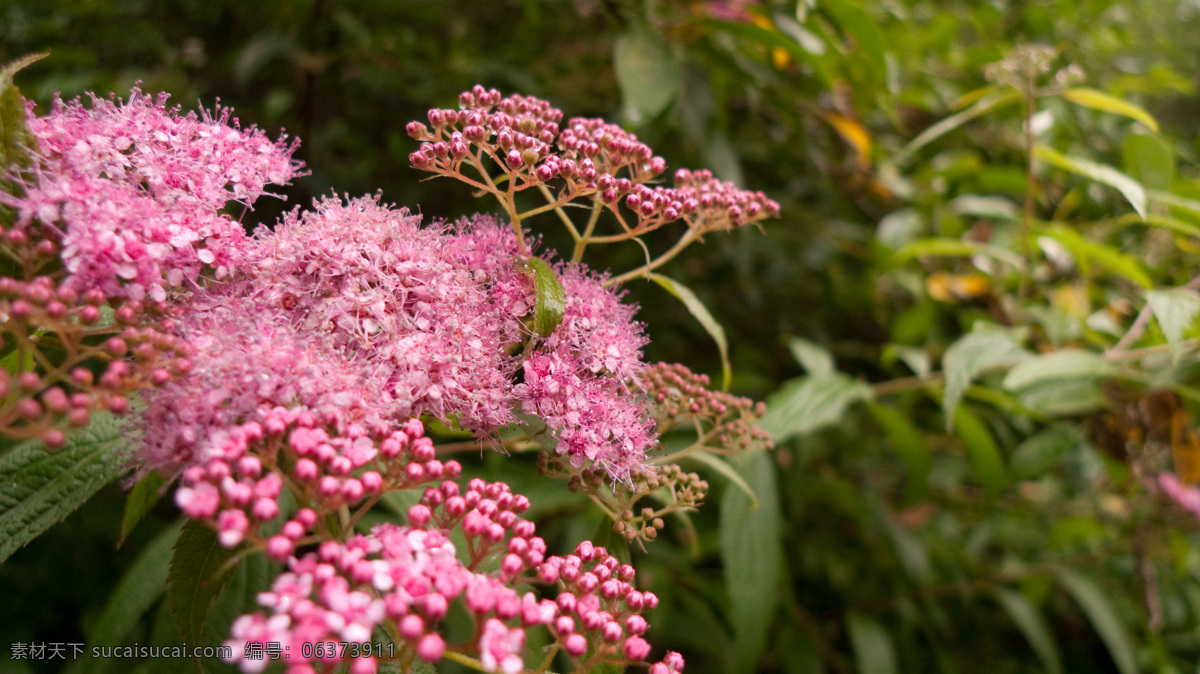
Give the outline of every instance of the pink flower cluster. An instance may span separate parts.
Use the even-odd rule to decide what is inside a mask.
[[[93,98],[92,107],[56,100],[49,115],[37,118],[30,105],[25,118],[31,141],[26,171],[7,166],[6,184],[17,185],[12,193],[0,189],[0,202],[13,216],[0,237],[0,254],[24,274],[0,281],[0,331],[6,344],[18,352],[15,374],[0,373],[0,429],[15,437],[39,436],[51,450],[64,445],[63,418],[72,427],[86,426],[94,409],[125,413],[129,391],[161,385],[189,369],[189,346],[174,333],[176,308],[165,303],[168,287],[195,280],[206,265],[222,276],[246,238],[241,225],[219,211],[230,199],[251,204],[269,183],[285,184],[300,168],[290,157],[296,145],[269,141],[259,130],[240,131],[224,109],[214,115],[184,116],[134,89],[128,102]]]
[[[620,295],[602,288],[602,281],[577,267],[558,267],[568,300],[561,325],[544,343],[544,348],[523,362],[524,381],[514,389],[525,413],[543,418],[557,444],[554,448],[559,455],[566,455],[576,468],[589,463],[606,471],[610,479],[627,482],[631,469],[641,464],[655,436],[638,389],[630,389],[631,383],[639,382],[644,366],[639,357],[646,339],[640,325],[633,321],[634,307],[620,303]]]
[[[213,268],[218,278],[226,274],[245,237],[242,225],[219,210],[229,201],[250,205],[271,184],[282,185],[299,174],[300,165],[290,158],[297,145],[282,138],[273,142],[257,129],[240,130],[228,110],[182,116],[177,109],[166,109],[166,95],[154,99],[135,88],[126,102],[93,98],[90,109],[77,100],[67,103],[57,99],[49,116],[37,117],[30,106],[27,123],[37,143],[33,175],[21,196],[3,195],[0,199],[18,212],[14,229],[28,231],[58,247],[68,275],[64,285],[79,292],[98,287],[108,297],[165,300],[168,288],[196,280],[202,268]]]
[[[641,370],[642,329],[616,294],[602,287],[602,279],[574,266],[558,267],[567,297],[562,325],[525,357],[525,383],[513,384],[520,362],[512,353],[527,340],[523,321],[537,300],[529,278],[517,270],[515,236],[490,218],[480,217],[453,230],[442,226],[419,227],[417,217],[381,205],[373,197],[342,202],[326,198],[313,212],[290,214],[273,232],[263,231],[244,249],[238,277],[195,293],[192,310],[180,321],[179,333],[199,351],[189,378],[148,396],[152,403],[145,414],[145,462],[168,474],[208,460],[231,428],[250,422],[265,423],[267,413],[277,408],[309,410],[317,419],[337,418],[335,437],[351,424],[389,427],[425,413],[487,436],[515,420],[511,410],[520,404],[529,413],[542,415],[560,441],[559,452],[601,466],[615,479],[625,479],[654,440],[643,402],[627,389]]]
[[[409,509],[407,526],[381,524],[366,535],[356,535],[343,544],[327,540],[317,551],[289,561],[289,571],[276,578],[271,591],[258,595],[259,604],[272,612],[244,615],[234,623],[230,642],[234,661],[246,672],[261,671],[270,661],[247,657],[251,644],[278,644],[291,672],[311,671],[314,665],[328,670],[342,663],[335,648],[319,659],[305,651],[304,644],[368,641],[375,626],[389,620],[404,641],[398,658],[438,662],[448,647],[477,649],[484,669],[509,674],[524,671],[525,629],[543,625],[576,665],[588,669],[604,662],[624,664],[646,660],[651,650],[643,636],[649,626],[641,614],[658,604],[654,594],[637,591],[632,584],[635,571],[587,541],[579,545],[574,555],[545,557],[546,546],[532,523],[519,517],[529,506],[528,499],[512,493],[506,485],[474,479],[464,492],[451,480],[426,490],[421,503]],[[453,602],[460,600],[477,625],[469,643],[449,647],[437,629]],[[540,599],[532,592],[519,593],[511,586],[533,580],[560,588],[555,600]],[[350,671],[360,673],[376,671],[374,657],[354,659]],[[670,653],[658,670],[680,671],[683,658]],[[461,553],[446,535],[452,529],[461,529],[467,549]],[[477,568],[484,562],[499,557],[499,572],[485,573]]]
[[[761,192],[742,190],[732,183],[715,179],[709,171],[677,171],[674,188],[650,187],[644,185],[664,172],[667,163],[633,134],[600,119],[572,118],[560,132],[562,111],[539,99],[517,95],[502,98],[500,92],[477,86],[459,96],[460,109],[431,109],[427,116],[432,128],[415,121],[406,126],[409,135],[423,144],[409,156],[414,168],[461,179],[480,187],[485,186],[464,173],[464,164],[472,164],[479,173],[486,170],[481,160],[486,157],[501,169],[518,191],[559,179],[563,180],[556,205],[593,194],[625,224],[618,207],[621,199],[636,216],[636,224],[625,229],[637,233],[648,232],[681,218],[697,233],[733,228],[778,215],[779,205]],[[493,179],[480,175],[490,185]]]

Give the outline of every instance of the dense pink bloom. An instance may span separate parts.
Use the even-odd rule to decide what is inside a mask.
[[[506,348],[523,340],[520,318],[530,310],[530,284],[515,270],[516,243],[492,218],[480,217],[453,232],[441,225],[419,226],[419,217],[381,205],[376,198],[361,198],[343,202],[325,198],[314,211],[290,214],[273,232],[260,234],[248,256],[256,270],[259,301],[287,310],[295,330],[354,363],[367,381],[380,416],[406,417],[428,413],[485,432],[510,422],[509,377],[515,366]]]
[[[110,297],[166,299],[168,288],[196,280],[202,268],[212,268],[218,278],[225,275],[246,238],[241,224],[219,210],[232,200],[250,206],[270,184],[282,185],[298,174],[300,164],[291,160],[296,144],[270,140],[258,129],[241,130],[227,108],[197,116],[166,108],[166,95],[154,99],[135,88],[126,102],[93,98],[90,108],[77,99],[67,104],[57,99],[47,117],[35,117],[31,107],[27,122],[36,141],[34,175],[21,196],[2,195],[3,202],[17,210],[16,228],[32,230],[58,244],[67,274],[66,286],[80,292],[97,287]]]
[[[562,324],[544,343],[544,351],[533,354],[523,363],[524,381],[514,390],[526,413],[542,417],[557,442],[556,451],[569,457],[574,466],[589,462],[603,468],[615,480],[627,480],[631,469],[641,464],[654,437],[639,390],[629,388],[637,383],[642,372],[641,347],[647,342],[640,324],[633,321],[634,307],[620,303],[620,295],[602,287],[602,280],[577,267],[559,267],[567,301]]]
[[[146,414],[144,461],[168,474],[208,457],[208,448],[241,423],[263,422],[269,410],[304,408],[320,418],[336,419],[330,437],[340,436],[347,425],[400,424],[425,413],[486,436],[514,421],[513,407],[545,419],[561,452],[578,465],[589,463],[605,469],[614,480],[626,480],[654,438],[644,401],[637,386],[645,337],[629,306],[598,277],[577,266],[558,267],[567,301],[562,324],[521,361],[513,354],[528,337],[523,321],[536,301],[531,281],[517,269],[516,237],[490,217],[479,217],[450,229],[440,225],[420,227],[416,216],[383,206],[373,197],[343,202],[326,198],[311,212],[290,214],[274,232],[261,231],[241,254],[238,277],[196,292],[193,311],[180,322],[177,330],[197,351],[190,377],[153,396]],[[384,448],[361,440],[337,451],[356,469]],[[348,498],[358,487],[325,481],[322,494],[341,488]],[[310,462],[296,465],[300,480],[316,477]],[[515,384],[518,367],[523,367],[524,383]]]

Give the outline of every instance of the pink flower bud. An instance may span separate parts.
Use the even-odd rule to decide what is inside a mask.
[[[577,657],[581,656],[587,652],[587,640],[582,634],[571,634],[564,642],[564,648],[568,654]]]
[[[269,557],[277,561],[286,561],[293,551],[294,547],[292,540],[283,535],[277,535],[268,539],[266,551]]]
[[[438,634],[428,634],[418,642],[416,651],[418,656],[427,662],[435,662],[440,660],[445,649],[445,642]]]
[[[651,648],[649,643],[644,639],[637,635],[628,637],[622,644],[622,651],[626,658],[633,660],[644,660],[650,653]],[[610,625],[615,625],[615,623],[610,623]]]

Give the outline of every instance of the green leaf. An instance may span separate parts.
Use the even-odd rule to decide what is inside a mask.
[[[222,547],[211,527],[195,520],[188,520],[183,529],[174,549],[170,564],[168,591],[176,624],[184,640],[193,643],[201,643],[210,607],[233,576],[234,565],[228,563],[236,554],[236,550]]]
[[[897,674],[898,668],[891,637],[881,623],[875,619],[852,611],[846,614],[846,626],[858,672],[865,674]]]
[[[632,124],[641,124],[655,117],[676,99],[683,79],[682,67],[670,44],[656,33],[645,29],[635,29],[617,37],[614,44],[614,66],[618,84],[621,89],[625,115]]]
[[[1080,439],[1079,432],[1069,424],[1061,423],[1046,428],[1027,438],[1015,447],[1011,455],[1009,466],[1014,478],[1020,480],[1034,478],[1049,470],[1069,449],[1077,444]]]
[[[1157,190],[1148,190],[1147,194],[1151,201],[1187,211],[1193,215],[1200,216],[1200,200],[1192,199],[1180,196],[1167,191]]]
[[[1118,190],[1126,198],[1137,213],[1144,219],[1147,212],[1147,197],[1145,188],[1131,177],[1110,166],[1081,158],[1064,155],[1047,146],[1039,144],[1034,147],[1034,156],[1053,166],[1110,186]]]
[[[182,525],[182,520],[160,532],[141,552],[112,593],[104,610],[88,631],[86,640],[90,644],[115,645],[121,643],[142,617],[162,595],[166,586],[169,564],[173,547],[180,534]],[[109,669],[100,665],[105,661],[98,659],[84,659],[83,672],[97,672]]]
[[[799,63],[803,63],[811,69],[814,78],[825,84],[831,83],[831,76],[827,68],[818,56],[816,41],[821,39],[801,27],[802,32],[794,30],[791,25],[786,24],[778,31],[739,21],[722,21],[706,19],[701,24],[715,32],[723,32],[736,38],[748,41],[769,48],[781,48]],[[791,35],[780,32],[785,29],[792,30]],[[819,49],[824,50],[824,42]]]
[[[11,168],[24,169],[30,165],[31,159],[29,149],[34,147],[35,141],[27,125],[25,100],[13,81],[13,76],[22,69],[30,64],[47,56],[49,52],[30,55],[7,64],[0,72],[0,191],[10,194],[14,193],[15,185],[3,177]],[[10,221],[10,210],[6,207],[0,206],[0,223],[6,224]]]
[[[788,338],[788,348],[796,360],[810,375],[829,375],[835,371],[834,359],[827,349],[811,341],[795,336]]]
[[[1041,234],[1048,236],[1063,245],[1075,258],[1082,272],[1087,273],[1092,261],[1146,288],[1150,288],[1152,284],[1150,277],[1142,264],[1135,258],[1109,246],[1084,237],[1068,227],[1061,225],[1054,225],[1048,228],[1036,230]]]
[[[125,460],[119,451],[126,443],[120,421],[108,413],[95,413],[90,427],[68,433],[66,445],[55,453],[48,452],[39,440],[25,441],[0,457],[0,545],[0,562],[74,511],[94,494],[124,472]]]
[[[545,260],[537,257],[530,257],[519,262],[520,270],[531,277],[534,281],[536,293],[535,318],[535,332],[542,338],[549,337],[562,321],[565,305],[565,291],[553,270]]]
[[[947,424],[947,432],[953,430],[956,410],[967,387],[976,376],[987,369],[1017,363],[1027,355],[1008,332],[997,330],[978,330],[967,334],[948,347],[943,357],[943,369],[945,373],[945,385],[943,393],[943,409]]]
[[[1177,361],[1180,353],[1180,346],[1186,330],[1191,327],[1200,311],[1200,292],[1187,288],[1175,288],[1163,290],[1148,290],[1146,294],[1147,300],[1168,342],[1173,359]]]
[[[117,544],[119,548],[148,511],[160,500],[165,481],[157,471],[151,471],[137,483],[129,493],[123,517],[121,534]]]
[[[845,33],[851,37],[857,47],[863,50],[877,79],[883,79],[887,69],[883,38],[876,22],[859,6],[846,0],[823,0],[820,7],[828,13]]]
[[[871,414],[883,428],[892,446],[904,464],[908,475],[905,500],[909,503],[919,501],[924,495],[928,485],[928,478],[932,464],[930,450],[917,427],[909,417],[893,406],[873,402],[867,406]]]
[[[742,490],[727,490],[721,501],[720,526],[721,557],[731,605],[730,623],[735,626],[734,644],[736,671],[754,671],[766,645],[767,635],[780,595],[778,584],[783,566],[782,522],[772,455],[763,451],[739,455],[740,471],[758,498],[757,505]]]
[[[731,382],[732,371],[728,356],[728,343],[723,327],[717,322],[708,309],[690,289],[677,281],[663,275],[651,273],[647,277],[659,284],[683,303],[688,310],[702,325],[717,345],[722,364],[723,385],[721,390],[728,390]]]
[[[896,252],[895,259],[898,264],[913,259],[926,256],[949,257],[972,257],[976,255],[983,255],[1009,264],[1017,268],[1024,268],[1024,262],[1019,255],[1001,247],[982,243],[946,238],[929,238],[916,241],[906,245]]]
[[[1158,123],[1149,113],[1139,106],[1101,91],[1085,87],[1075,87],[1062,92],[1062,97],[1071,102],[1095,110],[1117,114],[1133,119],[1142,123],[1155,133],[1159,131]]]
[[[983,486],[988,501],[993,503],[1008,480],[1007,474],[999,448],[987,427],[964,406],[960,406],[954,414],[955,433],[964,443],[968,460],[974,473]]]
[[[997,587],[994,594],[995,598],[1024,637],[1040,660],[1047,674],[1060,674],[1063,670],[1060,656],[1053,633],[1039,610],[1020,593],[1004,587]]]
[[[1056,571],[1057,579],[1080,607],[1106,646],[1120,674],[1137,674],[1137,667],[1134,649],[1126,630],[1122,624],[1118,612],[1111,602],[1108,595],[1088,579],[1069,569],[1063,568]]]
[[[1078,349],[1067,348],[1048,353],[1035,355],[1020,362],[1008,372],[1001,387],[1010,390],[1016,390],[1047,381],[1059,379],[1104,377],[1113,375],[1117,370],[1114,366],[1104,361],[1100,355],[1094,352]]]
[[[1141,183],[1147,190],[1169,190],[1174,180],[1175,172],[1174,153],[1172,147],[1160,137],[1140,134],[1131,134],[1126,137],[1122,146],[1122,163],[1124,172]]]
[[[745,493],[750,500],[754,509],[758,509],[758,498],[751,487],[736,469],[726,461],[708,452],[702,451],[696,451],[687,455],[685,459],[694,460],[716,471]]]
[[[985,95],[968,108],[949,116],[930,126],[911,141],[895,156],[894,162],[898,164],[904,163],[915,153],[926,145],[977,117],[996,109],[1023,101],[1022,95],[1016,91],[1008,88]]]
[[[787,382],[767,400],[767,411],[759,424],[778,443],[795,436],[809,433],[824,426],[839,422],[849,405],[859,400],[870,400],[873,394],[869,386],[844,374],[836,372],[825,376],[805,376]]]

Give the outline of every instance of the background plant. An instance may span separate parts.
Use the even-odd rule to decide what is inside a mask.
[[[1134,6],[1109,0],[1012,4],[802,2],[772,3],[500,3],[463,9],[451,3],[209,4],[181,20],[135,4],[10,3],[3,11],[5,59],[53,46],[56,63],[31,65],[24,91],[45,103],[50,91],[124,90],[137,78],[184,101],[218,96],[266,128],[285,126],[307,140],[300,156],[319,170],[299,189],[363,192],[382,185],[387,200],[423,204],[427,213],[461,214],[461,192],[447,180],[412,184],[404,123],[476,82],[553,100],[571,115],[627,114],[637,135],[678,166],[711,166],[724,179],[743,177],[782,203],[783,221],[765,231],[710,238],[661,272],[696,291],[730,342],[734,391],[761,398],[800,374],[774,400],[776,432],[791,434],[770,463],[742,467],[761,505],[754,511],[739,490],[712,495],[696,526],[733,521],[717,535],[666,534],[649,547],[640,572],[663,591],[655,623],[694,668],[843,671],[924,668],[996,670],[1185,668],[1195,657],[1195,520],[1129,476],[1139,466],[1168,470],[1185,451],[1192,416],[1189,288],[1195,184],[1195,56],[1182,48],[1198,17],[1188,2]],[[74,573],[90,593],[31,578],[67,563],[55,547],[111,549],[83,511],[0,567],[8,583],[44,588],[20,601],[4,633],[82,632],[53,614],[101,615],[111,583],[92,578],[100,563]],[[1087,79],[1072,83],[1139,106],[1159,127],[1053,93],[1035,102],[1036,123],[1025,127],[1026,97],[986,78],[984,69],[1032,43],[1058,51],[1041,83],[1073,64]],[[667,300],[660,287],[634,283],[630,297],[651,306],[649,358],[707,363],[707,372],[720,373],[720,352],[685,306]],[[543,535],[579,541],[595,528],[564,501],[537,514]],[[1092,168],[1115,167],[1146,189],[1144,217],[1126,194]],[[632,269],[646,258],[633,244],[604,250],[606,266]],[[107,564],[133,559],[152,529],[139,529],[121,552],[91,555]],[[569,235],[547,234],[546,245],[570,250]],[[153,619],[143,619],[124,638],[149,635]],[[1031,155],[1026,131],[1053,154]],[[970,109],[991,92],[1007,104]],[[998,367],[971,372],[981,353]],[[964,395],[947,416],[946,390]],[[508,468],[488,458],[492,476]]]

